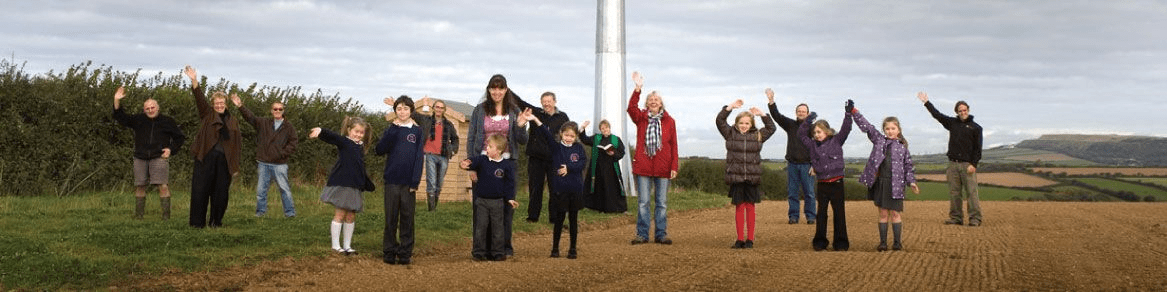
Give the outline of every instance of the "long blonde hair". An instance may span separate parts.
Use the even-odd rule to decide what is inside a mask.
[[[893,123],[900,129],[899,134],[897,138],[904,145],[905,149],[908,148],[908,143],[907,139],[903,136],[903,128],[900,122],[896,116],[890,116],[884,119],[881,126],[885,128],[888,123]]]
[[[836,133],[835,129],[831,128],[828,121],[824,120],[820,119],[820,120],[816,121],[813,126],[816,128],[821,128],[824,132],[828,138],[835,135]]]

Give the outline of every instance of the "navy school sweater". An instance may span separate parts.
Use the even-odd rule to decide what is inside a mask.
[[[337,161],[330,172],[326,186],[339,186],[350,187],[365,191],[373,191],[374,188],[365,171],[364,154],[364,149],[358,144],[346,137],[337,134],[327,129],[322,129],[319,137],[321,141],[337,146],[338,157]]]
[[[424,151],[424,137],[420,127],[414,123],[407,127],[395,124],[391,124],[383,133],[375,148],[376,156],[386,155],[386,161],[384,169],[384,180],[386,185],[405,185],[417,190],[419,184],[423,167]]]
[[[478,155],[468,159],[472,162],[468,169],[477,173],[478,180],[474,187],[473,194],[476,198],[514,200],[515,196],[516,174],[516,164],[514,159],[503,159],[500,161],[491,161],[487,155]]]
[[[545,142],[550,154],[550,161],[551,161],[549,177],[552,188],[557,193],[573,193],[580,194],[584,193],[583,182],[583,171],[587,165],[588,161],[583,145],[577,141],[569,147],[560,142],[554,135],[552,135],[548,126],[545,124],[536,129],[537,135],[541,136]],[[566,176],[560,176],[557,171],[565,164],[568,172]]]

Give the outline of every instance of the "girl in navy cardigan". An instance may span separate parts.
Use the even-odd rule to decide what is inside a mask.
[[[583,208],[584,198],[583,171],[587,164],[587,157],[582,143],[576,143],[579,133],[576,122],[567,121],[558,130],[558,140],[551,132],[547,125],[543,125],[541,121],[528,111],[527,119],[535,122],[538,126],[536,130],[537,135],[542,135],[547,144],[551,157],[551,164],[555,170],[555,176],[550,177],[552,189],[549,199],[550,218],[554,225],[552,250],[550,256],[556,258],[560,256],[559,246],[565,214],[569,222],[570,245],[567,256],[568,260],[577,258],[578,217],[578,211]]]
[[[845,164],[843,158],[843,146],[851,130],[853,102],[848,100],[845,107],[845,116],[840,130],[837,134],[825,120],[814,121],[818,114],[812,113],[800,126],[797,135],[810,154],[812,162],[811,175],[817,177],[817,194],[816,232],[812,242],[813,248],[817,251],[825,250],[830,242],[826,238],[827,205],[830,205],[834,214],[833,248],[837,251],[845,251],[849,249],[849,243],[846,228],[844,185],[843,181]],[[814,127],[813,141],[807,134],[812,123]]]
[[[877,251],[886,251],[888,248],[886,240],[889,219],[894,231],[895,239],[892,250],[901,250],[902,220],[900,214],[903,210],[903,201],[906,187],[910,186],[915,194],[920,194],[914,175],[914,164],[911,159],[906,139],[902,135],[900,124],[898,119],[894,117],[888,117],[883,120],[882,127],[886,135],[881,133],[862,116],[857,109],[851,109],[856,125],[872,140],[873,148],[859,181],[869,188],[868,198],[873,200],[875,204],[879,209],[879,227],[880,243],[877,247]]]
[[[336,207],[330,229],[332,248],[336,252],[350,255],[356,252],[351,246],[354,225],[355,213],[362,211],[363,201],[360,192],[365,191],[373,191],[375,187],[365,172],[364,155],[366,144],[364,138],[369,124],[359,117],[346,117],[342,127],[347,136],[341,136],[331,131],[317,127],[310,130],[309,139],[318,138],[322,141],[337,146],[338,158],[328,178],[326,185],[321,194],[321,200]],[[342,231],[344,236],[343,247],[339,241]]]

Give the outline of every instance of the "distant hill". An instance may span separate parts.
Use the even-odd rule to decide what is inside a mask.
[[[1064,154],[1068,156],[1106,165],[1133,166],[1167,166],[1167,138],[1139,136],[1103,135],[1044,135],[1039,138],[1020,142],[1014,147],[1049,151]]]

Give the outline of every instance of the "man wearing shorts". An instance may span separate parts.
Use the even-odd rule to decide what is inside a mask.
[[[172,153],[178,150],[185,140],[185,136],[172,118],[160,114],[160,107],[155,99],[147,99],[143,104],[143,113],[128,116],[120,106],[120,100],[125,97],[125,88],[120,86],[114,95],[114,106],[113,117],[120,124],[134,131],[134,142],[133,165],[136,203],[134,219],[143,219],[145,204],[145,193],[148,185],[158,185],[161,200],[162,218],[165,220],[170,218],[170,194],[168,186],[168,159]]]

